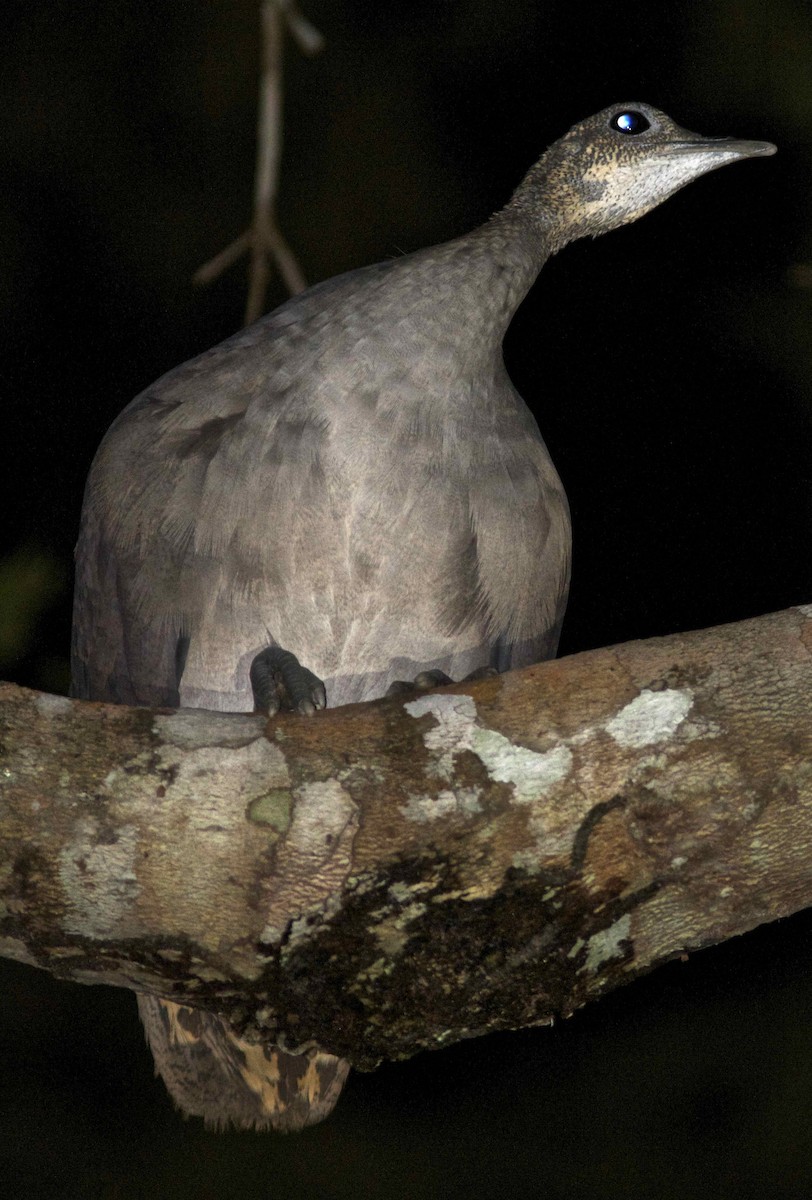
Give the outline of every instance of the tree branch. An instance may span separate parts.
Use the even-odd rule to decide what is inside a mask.
[[[155,711],[78,702],[0,684],[0,953],[71,979],[132,987],[221,1012],[249,1039],[270,1038],[292,1047],[314,1041],[363,1068],[490,1030],[544,1024],[664,961],[812,904],[812,605],[717,629],[618,646],[547,663],[478,683],[323,712],[309,719],[182,711]]]

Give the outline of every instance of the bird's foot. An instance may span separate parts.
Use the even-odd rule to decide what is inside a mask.
[[[269,646],[254,657],[250,669],[250,680],[254,698],[254,711],[272,716],[281,710],[309,715],[326,706],[326,695],[324,683],[315,675],[301,664],[294,654],[276,646]]]
[[[467,683],[497,675],[498,671],[493,666],[484,666],[473,671],[459,681],[452,680],[448,675],[439,670],[426,670],[417,675],[412,682],[396,680],[391,683],[386,693],[387,697],[430,690],[430,689],[455,683]]]

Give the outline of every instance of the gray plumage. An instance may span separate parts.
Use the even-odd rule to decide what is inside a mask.
[[[532,168],[506,207],[479,230],[449,243],[344,275],[309,290],[234,337],[166,375],[129,404],[102,441],[88,480],[77,552],[72,668],[74,695],[120,702],[246,711],[253,707],[248,667],[269,643],[291,651],[325,683],[330,705],[380,697],[391,683],[434,667],[456,678],[489,664],[503,670],[555,654],[570,581],[570,526],[566,496],[534,420],[515,390],[502,363],[502,340],[511,318],[547,258],[571,240],[631,222],[703,172],[743,157],[772,153],[770,145],[690,135],[650,106],[637,104],[610,108],[573,128]],[[297,1103],[279,1102],[281,1079],[303,1080],[302,1061],[267,1046],[263,1062],[217,1018],[153,1000],[141,997],[140,1008],[159,1069],[179,1105],[218,1124],[296,1127],[327,1115],[340,1089],[347,1065],[321,1053],[323,1087],[299,1086]],[[244,1086],[249,1058],[255,1086]]]

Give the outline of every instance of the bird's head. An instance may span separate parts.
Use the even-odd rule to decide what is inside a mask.
[[[743,158],[771,155],[777,149],[772,143],[722,137],[710,138],[684,130],[663,113],[645,103],[616,104],[573,126],[563,137],[553,144],[517,191],[513,204],[521,208],[536,201],[553,225],[559,241],[569,241],[585,235],[596,235],[636,220],[689,182],[716,168]]]

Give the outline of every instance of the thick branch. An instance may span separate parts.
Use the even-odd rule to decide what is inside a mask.
[[[254,716],[148,710],[80,703],[0,684],[0,950],[78,981],[132,986],[223,1012],[249,1037],[272,1037],[296,1046],[312,1039],[363,1067],[492,1029],[542,1024],[667,959],[812,904],[812,605],[726,627],[595,651],[462,687],[270,722]]]

